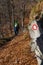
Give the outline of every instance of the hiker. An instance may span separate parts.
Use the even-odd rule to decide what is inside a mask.
[[[39,27],[37,23],[37,21],[41,20],[40,19],[40,15],[39,15],[34,18],[36,19],[32,21],[28,26],[29,31],[31,39],[32,39],[30,46],[31,46],[31,50],[33,53],[34,51],[36,55],[35,56],[37,60],[38,64],[39,65],[43,64],[42,63],[42,58],[41,60],[42,56],[41,58],[42,54],[42,53],[36,40],[38,39],[36,38],[39,38],[41,34],[39,28]],[[32,29],[32,27],[34,24],[37,25],[37,26],[38,28],[35,30]]]
[[[15,35],[18,35],[19,31],[19,24],[17,19],[15,20],[14,21],[14,29]]]
[[[37,23],[39,27],[40,33],[40,37],[38,37],[36,41],[37,41],[37,45],[38,45],[41,51],[42,55],[42,60],[41,58],[42,62],[41,65],[43,65],[43,14],[39,21],[37,21]]]

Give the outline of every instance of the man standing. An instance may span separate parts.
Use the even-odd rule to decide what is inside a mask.
[[[17,35],[19,31],[19,24],[17,18],[15,21],[14,19],[14,23],[13,26],[14,24],[14,29],[15,35]]]

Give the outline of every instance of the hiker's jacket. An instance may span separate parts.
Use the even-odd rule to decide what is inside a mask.
[[[39,25],[40,34],[41,34],[39,38],[37,38],[37,41],[36,39],[38,46],[39,46],[42,53],[43,53],[43,16],[38,22],[37,20],[38,27]]]
[[[39,38],[38,37],[36,41],[37,43],[37,44],[39,47],[42,53],[43,53],[43,33]]]
[[[13,26],[16,27],[18,26],[18,20],[14,20]]]

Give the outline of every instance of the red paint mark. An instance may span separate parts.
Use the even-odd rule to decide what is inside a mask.
[[[32,29],[33,30],[37,30],[38,28],[37,24],[33,24]]]

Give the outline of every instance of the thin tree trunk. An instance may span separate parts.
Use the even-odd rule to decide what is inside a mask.
[[[11,10],[12,8],[11,7],[10,0],[8,0],[7,5],[8,3],[8,9],[10,21],[10,26],[11,36],[12,34],[12,24],[11,26],[12,22],[12,21],[10,17],[13,16],[11,14]]]

